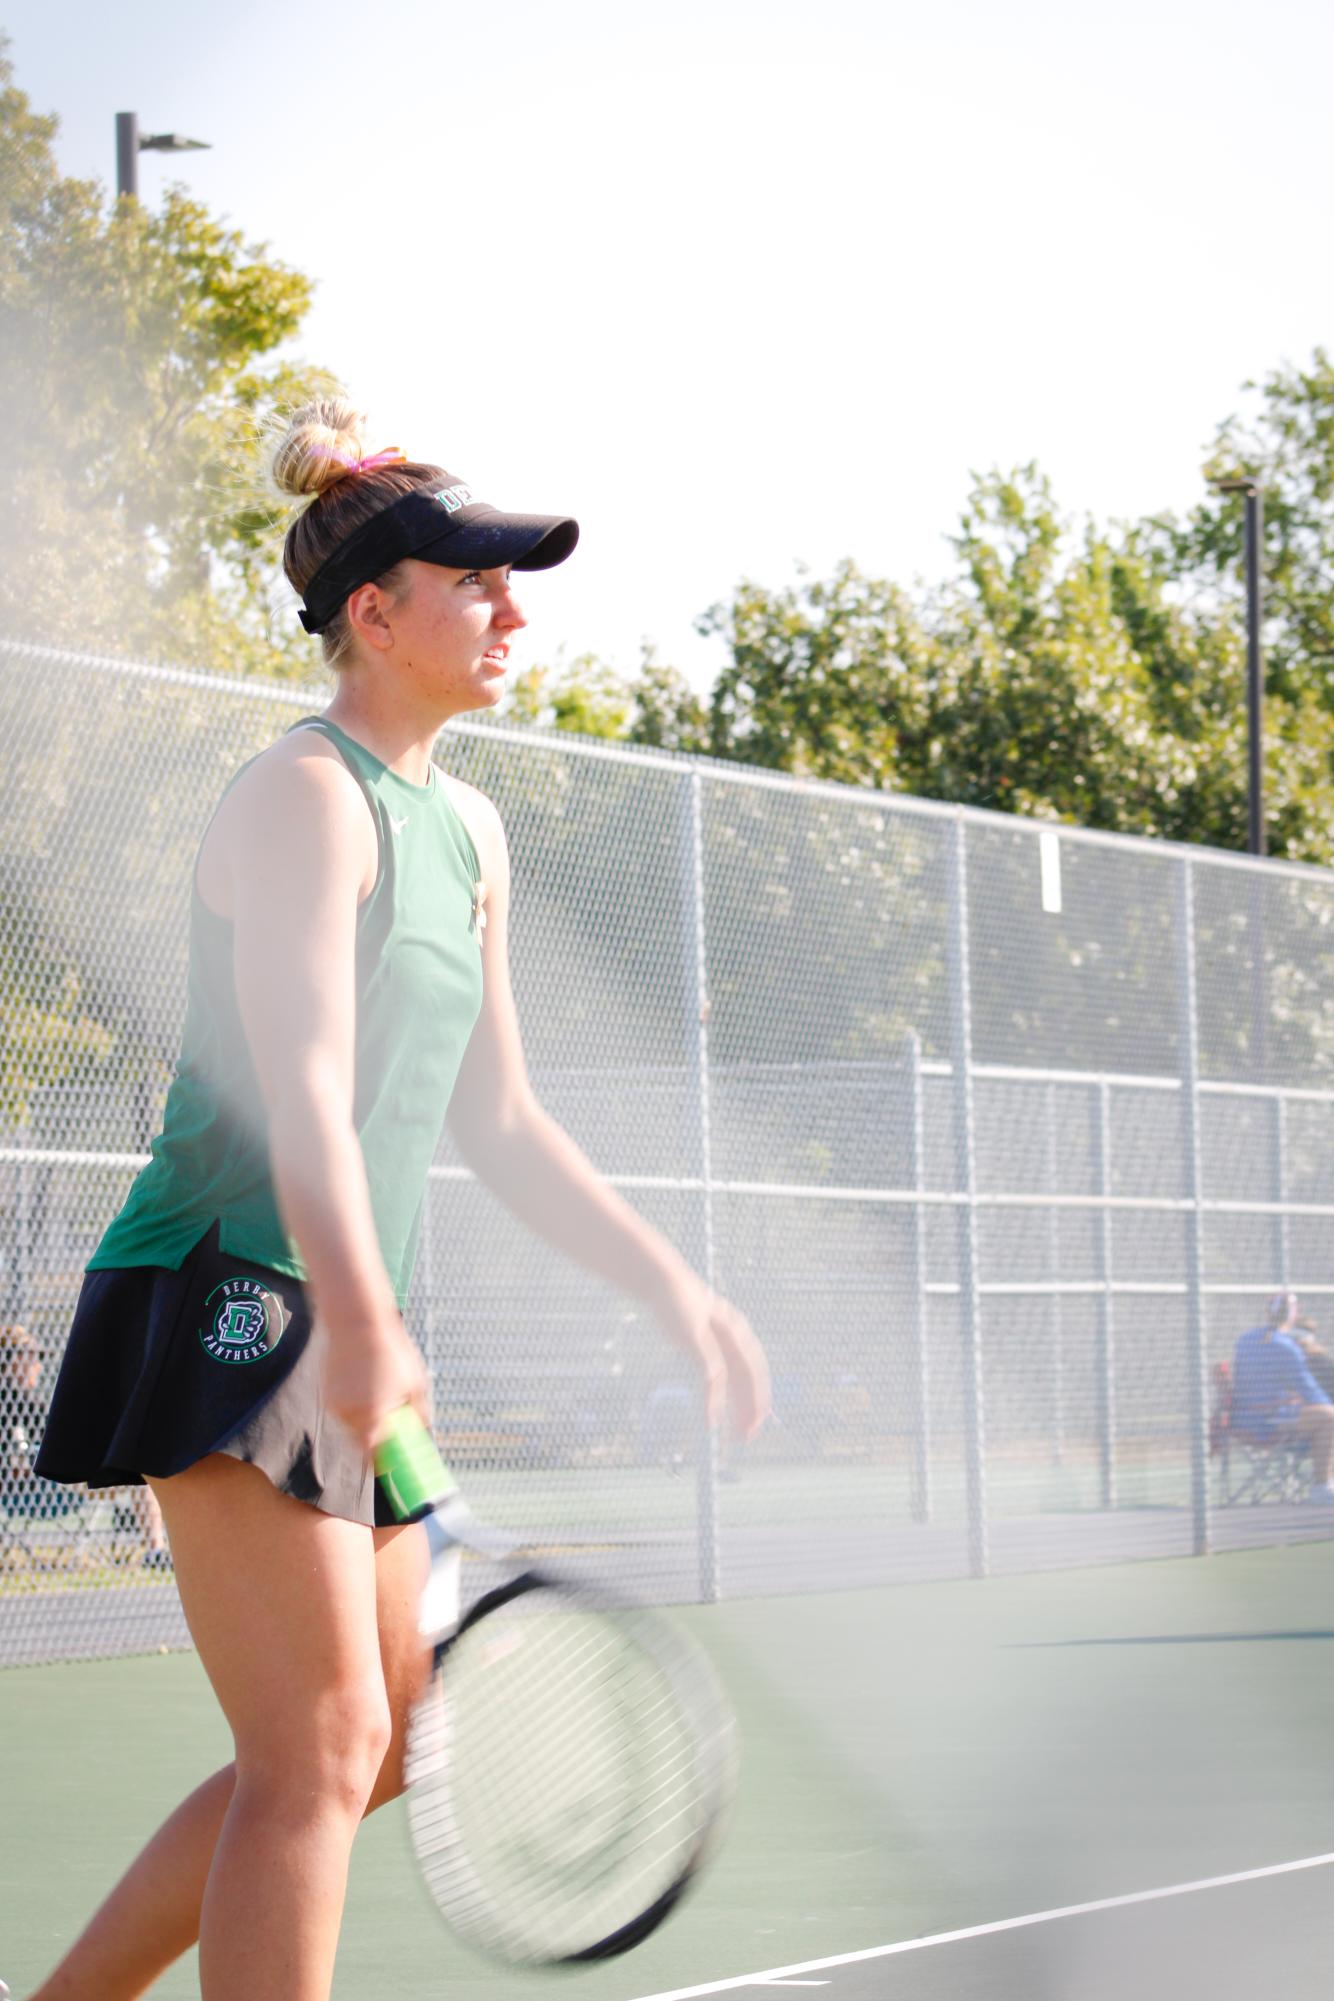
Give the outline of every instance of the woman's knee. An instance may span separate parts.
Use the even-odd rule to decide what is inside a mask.
[[[393,1720],[383,1685],[342,1687],[318,1693],[299,1716],[275,1720],[272,1728],[262,1728],[237,1739],[236,1762],[239,1782],[249,1790],[258,1787],[273,1799],[288,1794],[357,1816],[366,1811],[390,1752],[394,1737]]]

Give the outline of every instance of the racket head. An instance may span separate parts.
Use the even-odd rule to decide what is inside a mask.
[[[678,1905],[717,1844],[735,1788],[736,1750],[732,1711],[701,1649],[662,1616],[567,1579],[527,1570],[481,1598],[436,1652],[436,1667],[412,1721],[407,1756],[409,1829],[422,1875],[434,1901],[455,1933],[481,1952],[512,1965],[571,1965],[615,1957],[645,1940]]]

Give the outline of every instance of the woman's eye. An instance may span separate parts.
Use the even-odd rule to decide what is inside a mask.
[[[461,581],[465,584],[481,583],[482,579],[482,573],[478,570],[472,570],[464,574]]]

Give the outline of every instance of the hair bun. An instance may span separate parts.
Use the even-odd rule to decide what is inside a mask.
[[[274,482],[281,492],[300,497],[316,497],[348,476],[349,468],[364,455],[365,415],[343,396],[328,396],[312,400],[295,412],[275,452],[272,468]]]

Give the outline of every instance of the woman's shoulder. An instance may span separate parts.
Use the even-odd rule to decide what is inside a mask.
[[[354,796],[361,792],[356,777],[332,736],[312,724],[295,725],[243,764],[235,774],[223,796],[223,802],[235,795],[273,797],[327,789],[335,796]]]
[[[221,916],[231,916],[237,868],[253,860],[257,851],[270,857],[290,849],[299,824],[321,830],[331,861],[339,857],[357,883],[359,901],[367,894],[378,864],[377,834],[359,785],[334,743],[319,730],[308,728],[288,732],[242,767],[222,798],[201,843],[195,881],[206,906]]]
[[[501,869],[508,867],[507,846],[503,822],[499,811],[489,796],[477,787],[436,766],[437,777],[450,804],[458,814],[472,840],[485,878],[490,879]]]
[[[345,824],[364,821],[368,831],[374,831],[360,779],[334,740],[316,727],[297,727],[280,737],[249,762],[235,779],[223,803],[232,805],[233,816],[246,817],[257,812],[265,819],[295,815],[302,819],[333,820]]]

